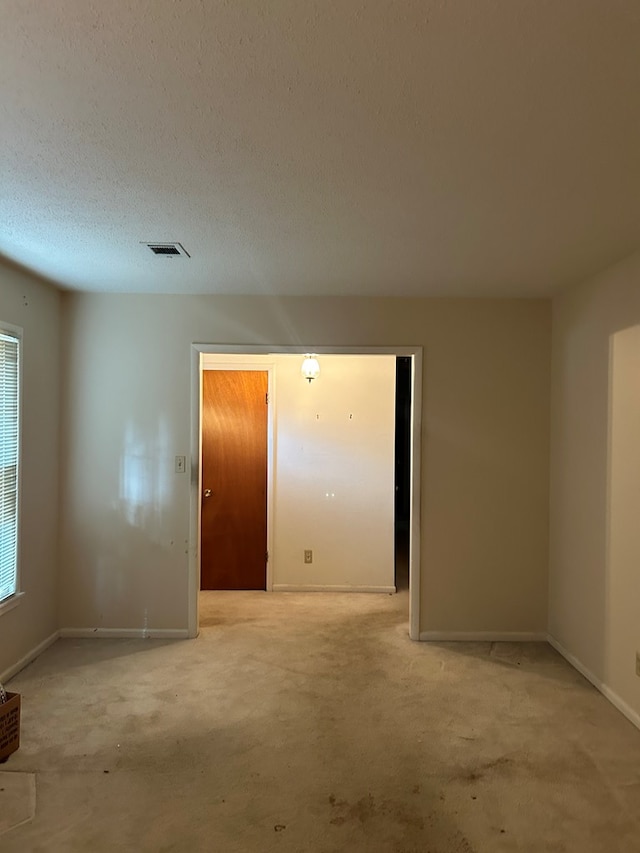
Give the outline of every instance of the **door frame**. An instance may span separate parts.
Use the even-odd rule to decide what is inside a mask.
[[[410,522],[409,571],[409,635],[412,640],[419,640],[420,628],[421,534],[420,526],[422,395],[423,348],[410,346],[388,347],[291,346],[193,343],[191,347],[191,405],[189,558],[187,592],[188,600],[188,636],[195,639],[199,631],[201,472],[201,425],[202,375],[204,360],[237,365],[234,369],[266,369],[270,366],[264,360],[265,356],[280,354],[302,355],[311,351],[319,355],[388,355],[412,357],[411,411]],[[269,369],[269,393],[268,508],[268,546],[271,556],[272,490],[273,425],[275,397],[274,364]],[[271,558],[267,564],[267,590],[272,589]],[[262,356],[260,365],[252,356]]]

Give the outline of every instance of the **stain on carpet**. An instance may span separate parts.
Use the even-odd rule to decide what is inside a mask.
[[[448,817],[438,811],[431,811],[425,816],[420,812],[415,799],[407,801],[388,798],[376,798],[373,794],[369,793],[353,802],[338,798],[333,792],[328,799],[331,809],[329,823],[337,827],[358,827],[364,830],[377,830],[386,834],[390,826],[395,826],[402,836],[401,846],[393,849],[401,853],[474,853],[474,849],[465,836],[448,822]],[[413,789],[414,794],[419,793],[419,786]]]

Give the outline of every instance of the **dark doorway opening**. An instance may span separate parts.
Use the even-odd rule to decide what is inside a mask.
[[[409,588],[410,502],[411,454],[411,408],[412,356],[398,356],[396,360],[395,436],[395,505],[394,524],[395,546],[395,583],[397,591]]]

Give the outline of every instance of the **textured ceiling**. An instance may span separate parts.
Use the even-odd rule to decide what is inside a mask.
[[[72,289],[136,292],[536,296],[596,272],[640,246],[640,2],[630,0],[255,0],[3,0],[0,33],[0,254]],[[155,258],[141,241],[182,241],[191,259]]]

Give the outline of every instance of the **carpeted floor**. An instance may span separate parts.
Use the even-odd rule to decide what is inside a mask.
[[[35,775],[31,773],[17,772],[7,772],[0,770],[0,836],[9,830],[18,826],[34,818],[35,812],[36,792],[35,785]],[[3,844],[0,840],[0,850]]]
[[[338,851],[377,853],[570,853],[638,853],[640,849],[640,733],[549,647],[542,644],[415,644],[407,638],[407,595],[204,593],[201,636],[195,641],[111,640],[60,640],[10,683],[23,697],[22,747],[2,767],[3,773],[35,773],[37,796],[35,819],[0,835],[1,852],[202,851],[209,853],[332,853]]]

